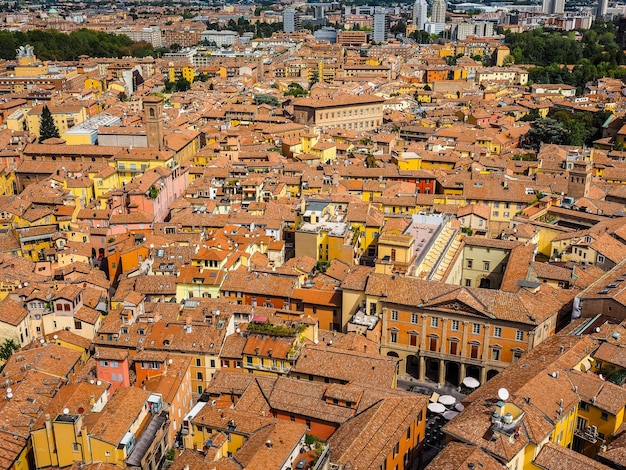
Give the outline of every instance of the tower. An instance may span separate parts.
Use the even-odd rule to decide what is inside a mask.
[[[560,14],[564,13],[565,0],[543,0],[542,5],[542,9],[543,13],[548,14]]]
[[[596,18],[598,19],[602,19],[607,15],[608,5],[608,0],[599,0],[596,14]]]
[[[390,24],[389,19],[384,8],[377,8],[374,14],[373,34],[372,38],[374,42],[385,42],[389,37]]]
[[[427,4],[426,0],[416,0],[413,9],[413,24],[416,26],[417,30],[423,30],[427,19]]]
[[[156,149],[160,151],[165,149],[164,129],[163,110],[163,102],[162,98],[155,96],[146,96],[143,100],[144,115],[148,148]]]
[[[283,15],[283,31],[286,33],[292,33],[300,29],[299,19],[299,13],[293,8],[285,8]]]
[[[432,23],[445,23],[446,7],[446,0],[434,0],[432,5],[431,20]]]

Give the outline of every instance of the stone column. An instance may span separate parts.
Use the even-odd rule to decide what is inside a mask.
[[[425,359],[420,353],[419,360],[419,380],[424,382],[425,378],[425,372],[426,364]]]
[[[470,322],[462,321],[461,324],[462,330],[461,351],[461,357],[467,357],[467,330],[469,323]]]
[[[487,382],[486,381],[487,369],[486,367],[481,367],[480,374],[480,384],[482,385]]]
[[[482,358],[483,362],[489,361],[490,360],[489,341],[489,333],[490,325],[484,325],[483,346],[483,351]]]
[[[422,314],[422,330],[420,336],[420,350],[426,350],[428,349],[426,343],[426,334],[427,324],[429,317],[428,315],[424,314]]]
[[[459,383],[460,385],[466,376],[466,365],[463,363],[460,364],[459,377]]]
[[[447,333],[446,329],[447,319],[442,318],[441,321],[442,332],[441,337],[441,343],[439,351],[444,354],[447,353],[446,348]]]
[[[439,381],[438,379],[439,386],[443,386],[445,382],[445,362],[442,358],[439,361]]]

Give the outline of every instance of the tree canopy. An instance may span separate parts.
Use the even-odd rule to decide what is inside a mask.
[[[0,30],[0,59],[14,59],[16,48],[28,44],[33,45],[36,56],[43,60],[75,60],[81,55],[88,55],[92,57],[118,57],[127,56],[142,57],[154,55],[155,51],[151,44],[144,41],[135,42],[125,35],[118,35],[83,28],[72,32],[68,34],[52,29],[45,30],[15,31]]]
[[[39,140],[40,143],[50,138],[58,138],[60,137],[58,129],[55,124],[53,117],[48,107],[44,104],[42,111],[40,119],[40,127],[39,131],[40,135]]]
[[[0,361],[5,361],[9,359],[14,351],[20,350],[20,346],[16,342],[15,340],[9,338],[4,341],[0,347]]]
[[[504,32],[506,45],[510,48],[511,56],[516,64],[531,64],[536,66],[529,70],[529,80],[535,83],[563,83],[577,87],[578,94],[582,94],[585,83],[604,77],[622,78],[626,76],[626,69],[620,67],[626,63],[626,57],[622,49],[616,42],[617,29],[614,23],[598,20],[593,23],[590,29],[578,33],[573,31],[565,32],[548,31],[538,28],[521,33]],[[582,39],[576,36],[582,34]]]
[[[547,143],[565,145],[582,146],[584,145],[591,146],[593,141],[601,137],[602,125],[611,113],[608,111],[593,113],[585,111],[581,112],[572,112],[562,109],[552,109],[546,118],[542,119],[538,119],[532,123],[531,128],[525,136],[525,146],[536,150],[540,149],[541,143]]]

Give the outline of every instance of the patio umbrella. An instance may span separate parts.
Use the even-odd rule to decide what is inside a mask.
[[[456,398],[450,395],[443,395],[441,396],[440,396],[438,401],[442,404],[447,406],[452,405],[456,402]]]
[[[447,410],[445,408],[441,403],[430,403],[428,406],[428,410],[434,413],[442,413]]]
[[[479,387],[480,384],[478,380],[472,377],[468,376],[469,377],[465,377],[462,384],[469,388],[475,388]]]
[[[464,410],[464,405],[460,403],[457,403],[455,406],[456,411],[460,412]]]
[[[454,417],[458,415],[458,412],[450,410],[447,411],[443,413],[443,415],[446,420],[450,420],[454,418]]]

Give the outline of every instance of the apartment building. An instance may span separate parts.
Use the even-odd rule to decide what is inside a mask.
[[[317,127],[323,130],[334,128],[339,128],[358,131],[372,130],[378,127],[382,122],[382,105],[385,99],[371,95],[341,95],[330,98],[301,98],[293,100],[294,112],[294,120],[298,123]]]
[[[345,314],[360,308],[382,319],[382,331],[381,352],[404,360],[401,366],[404,373],[423,380],[427,377],[439,383],[460,384],[465,377],[471,376],[483,383],[496,375],[554,333],[558,314],[574,294],[556,295],[558,291],[547,286],[534,290],[522,290],[512,293],[486,289],[466,288],[417,279],[369,273],[365,281],[361,280],[363,274],[355,270],[356,284],[349,274],[343,281]],[[363,295],[353,295],[352,285],[364,285]]]

